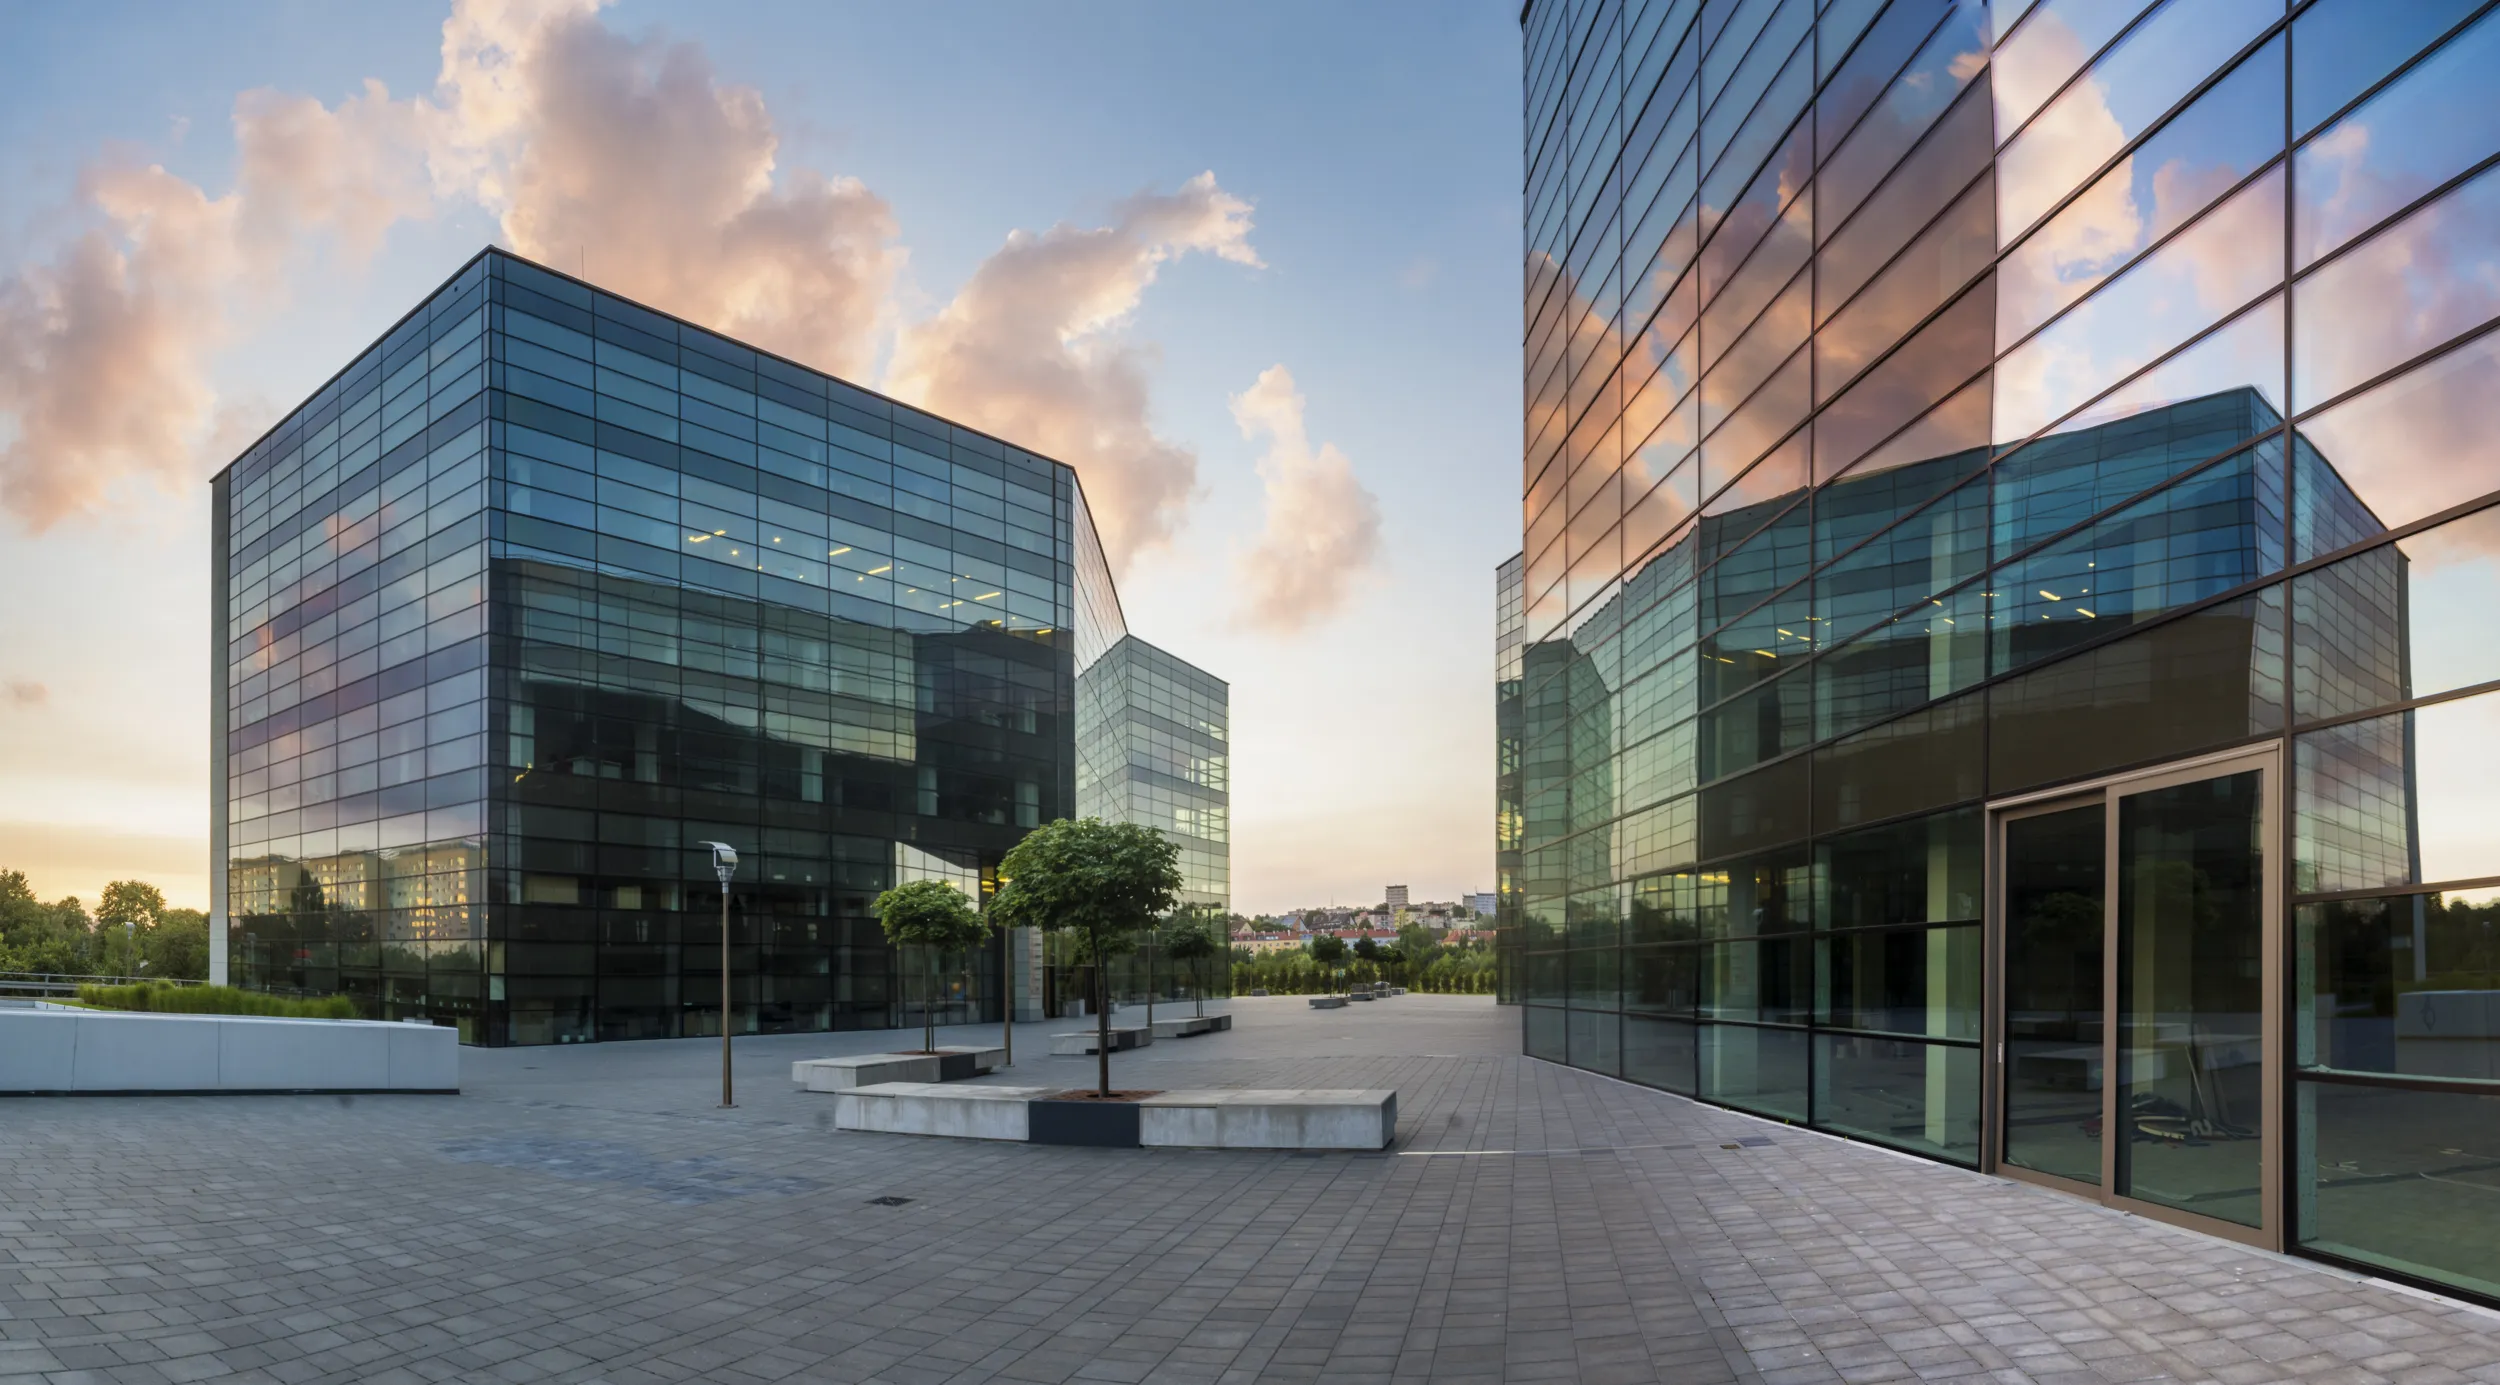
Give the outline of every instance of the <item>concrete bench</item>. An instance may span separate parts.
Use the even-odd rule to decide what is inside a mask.
[[[1092,1054],[1098,1050],[1098,1033],[1090,1030],[1053,1034],[1050,1053],[1060,1056]],[[1156,1036],[1154,1030],[1142,1026],[1115,1026],[1110,1031],[1111,1046],[1114,1052],[1142,1047],[1152,1043]]]
[[[851,1088],[837,1093],[835,1123],[837,1129],[1012,1141],[1029,1140],[1028,1103],[1055,1090],[1047,1088],[947,1085],[936,1083],[889,1082]]]
[[[1390,1146],[1396,1135],[1396,1092],[1388,1089],[1169,1090],[1141,1101],[1140,1144],[1149,1147],[1315,1150],[1377,1150]]]
[[[1210,1026],[1210,1032],[1227,1032],[1232,1028],[1233,1016],[1228,1013],[1205,1016]]]
[[[991,1073],[1005,1063],[1004,1047],[976,1045],[941,1045],[938,1051],[941,1056],[941,1080],[950,1081]]]
[[[1346,998],[1353,1001],[1370,1002],[1376,998],[1369,990],[1359,990],[1352,993]]]
[[[1317,996],[1309,998],[1309,1006],[1314,1009],[1327,1009],[1344,1008],[1348,1002],[1345,996]]]
[[[1212,1032],[1214,1027],[1209,1017],[1186,1017],[1177,1019],[1159,1019],[1153,1023],[1152,1028],[1155,1038],[1159,1040],[1177,1039]]]
[[[794,1061],[792,1065],[792,1081],[807,1092],[838,1092],[866,1086],[891,1083],[936,1083],[942,1080],[942,1063],[940,1055],[878,1053]]]

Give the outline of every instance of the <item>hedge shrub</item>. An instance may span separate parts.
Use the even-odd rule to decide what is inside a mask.
[[[358,1019],[356,1004],[345,995],[304,998],[278,996],[226,986],[178,986],[155,982],[144,982],[128,985],[82,985],[77,992],[81,1003],[96,1008],[174,1014],[217,1014],[291,1018]]]

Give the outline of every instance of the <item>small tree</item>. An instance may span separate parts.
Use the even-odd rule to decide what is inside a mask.
[[[1086,818],[1056,820],[1034,830],[1006,855],[999,868],[1002,884],[992,903],[992,915],[1004,926],[1031,926],[1072,936],[1080,957],[1093,969],[1098,1049],[1098,1097],[1110,1096],[1108,962],[1136,949],[1138,934],[1171,911],[1182,883],[1177,846],[1151,827]]]
[[[986,937],[989,926],[958,887],[940,880],[924,879],[904,883],[879,895],[873,906],[889,942],[898,946],[911,945],[921,949],[924,962],[924,1051],[935,1052],[934,996],[937,984],[938,962],[943,953],[973,948]]]
[[[1217,935],[1217,927],[1210,919],[1194,918],[1178,920],[1167,929],[1166,955],[1188,967],[1196,1013],[1203,1017],[1203,980],[1200,969],[1205,962],[1219,955],[1224,945]]]
[[[1323,936],[1312,941],[1310,948],[1312,958],[1330,973],[1330,994],[1335,992],[1333,979],[1334,971],[1345,959],[1349,950],[1342,939],[1334,936]]]

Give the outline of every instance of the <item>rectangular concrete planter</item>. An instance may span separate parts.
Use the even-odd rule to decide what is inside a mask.
[[[0,1093],[457,1092],[459,1085],[458,1034],[451,1028],[386,1022],[13,1008],[0,1012]]]
[[[1059,1056],[1091,1054],[1097,1051],[1099,1037],[1095,1030],[1060,1033],[1052,1035],[1051,1054]],[[1142,1026],[1117,1026],[1110,1030],[1111,1045],[1114,1052],[1146,1046],[1152,1043],[1155,1036],[1154,1031]]]
[[[888,1083],[937,1083],[943,1078],[941,1056],[894,1054],[845,1055],[847,1056],[795,1061],[792,1066],[792,1082],[810,1092],[834,1092]]]
[[[1232,1028],[1233,1016],[1228,1013],[1205,1016],[1210,1025],[1210,1032],[1227,1032]]]
[[[1347,998],[1342,996],[1317,996],[1309,998],[1309,1006],[1314,1009],[1329,1009],[1344,1008],[1347,1003]]]
[[[840,1129],[1025,1142],[1031,1137],[1027,1112],[1036,1097],[1048,1094],[1049,1088],[961,1086],[897,1082],[853,1088],[836,1093],[835,1126]]]
[[[1149,1147],[1315,1150],[1379,1150],[1394,1142],[1396,1127],[1396,1092],[1388,1089],[1245,1089],[1172,1091],[1144,1099],[1141,1105],[1140,1144]]]
[[[1351,1001],[1364,1002],[1370,1002],[1376,998],[1370,991],[1354,991],[1346,998]]]
[[[1189,1017],[1178,1019],[1158,1019],[1152,1026],[1154,1037],[1160,1041],[1195,1036],[1213,1031],[1212,1019],[1208,1017]]]
[[[1094,1147],[1135,1148],[1140,1144],[1140,1105],[1134,1102],[1045,1099],[1033,1100],[1028,1107],[1031,1143]]]

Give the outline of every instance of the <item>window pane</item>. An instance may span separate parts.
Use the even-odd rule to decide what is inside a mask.
[[[2500,694],[2486,694],[2300,735],[2295,741],[2295,891],[2319,893],[2500,876]]]
[[[1992,76],[1998,129],[2009,136],[2145,7],[2137,0],[2048,0],[2002,43],[1995,56]]]
[[[2500,314],[2500,169],[2486,172],[2378,234],[2299,283],[2294,289],[2295,327],[2293,370],[2296,408],[2309,408]]]
[[[2216,748],[2274,729],[2281,722],[2281,588],[2277,587],[2145,630],[1998,684],[1989,690],[1989,792],[2001,793]]]
[[[1962,383],[1983,372],[1991,351],[1992,278],[1982,280],[1890,357],[1863,376],[1823,409],[1814,426],[1818,473],[1831,476],[1851,468],[1871,448]],[[1986,396],[1964,393],[1957,397],[1961,407],[1929,416],[1947,433],[1962,434],[1972,425],[1985,425]],[[1908,460],[1935,454],[1887,448],[1887,453]],[[1960,442],[1957,436],[1937,439],[1948,444]]]
[[[1824,164],[1817,175],[1818,201],[1825,226],[1838,226],[1849,216],[1972,79],[1986,70],[1985,7],[1975,2],[1956,5],[1943,25],[1877,105]]]
[[[1704,381],[1701,392],[1701,428],[1708,433],[1745,401],[1808,337],[1811,272],[1801,271],[1788,287],[1720,357]]]
[[[2500,891],[2482,889],[2313,903],[2296,909],[2298,996],[2292,1014],[2303,1030],[2294,1037],[2302,1068],[2480,1080],[2500,1080],[2500,1010],[2490,1006],[2500,974]]]
[[[1814,753],[1814,824],[1824,831],[1971,800],[1981,794],[1985,721],[1981,696],[1973,695],[1915,712],[1833,743]],[[1853,657],[1818,664],[1818,730],[1844,729],[1926,699],[1930,676],[1924,667],[1905,671],[1899,658],[1888,664],[1878,657],[1898,652],[1903,645],[1871,637],[1841,651]],[[1957,660],[1963,669],[1975,669],[1977,658]]]
[[[1979,929],[1975,924],[1943,928],[1882,929],[1841,934],[1819,941],[1823,965],[1818,993],[1818,1022],[1833,1027],[1975,1041],[1979,1036],[1981,966]]]
[[[1623,1077],[1683,1095],[1692,1095],[1695,1082],[1696,1026],[1689,1021],[1647,1018],[1639,1015],[1626,1015],[1623,1021],[1624,1065]]]
[[[1701,1096],[1739,1108],[1801,1122],[1807,1117],[1808,1034],[1800,1030],[1761,1029],[1734,1025],[1702,1025],[1698,1056]]]
[[[2297,1084],[2299,1154],[2293,1165],[2309,1185],[2301,1190],[2301,1246],[2460,1286],[2482,1295],[2500,1295],[2500,1199],[2476,1195],[2491,1187],[2489,1133],[2500,1120],[2500,1096],[2405,1091],[2365,1086],[2304,1082]]]
[[[1853,300],[1825,323],[1815,338],[1817,398],[1828,398],[1869,362],[1899,341],[1906,332],[1990,263],[1995,250],[1989,185],[1984,178],[1904,251]]]
[[[1828,930],[1979,919],[1984,845],[1980,815],[1976,809],[1962,809],[1823,839],[1817,846],[1818,886],[1824,892],[1818,910],[1818,927]]]
[[[1845,1035],[1818,1034],[1815,1067],[1815,1122],[1816,1126],[1968,1164],[1977,1163],[1981,1088],[1979,1049]]]
[[[1995,558],[2002,560],[2243,443],[2275,422],[2274,416],[2245,391],[2149,413],[2114,424],[2051,435],[2000,460],[1993,471],[1992,536]]]
[[[2344,715],[2415,697],[2428,696],[2500,678],[2500,647],[2481,639],[2437,638],[2439,634],[2480,628],[2500,601],[2500,509],[2486,509],[2301,576],[2293,584],[2295,713],[2304,720]]]
[[[2323,0],[2300,15],[2293,25],[2293,134],[2304,134],[2473,11],[2482,0],[2411,0],[2394,6],[2379,0]]]
[[[2005,672],[2060,655],[2067,650],[2279,570],[2282,562],[2282,465],[2279,441],[2272,440],[2209,467],[2001,569],[1990,580],[1997,594],[1990,611],[1993,671]]]
[[[2008,254],[2000,271],[1998,340],[2014,342],[2119,270],[2141,250],[2179,226],[2282,149],[2283,63],[2279,38],[2253,56],[2093,184],[2091,188]]]
[[[1847,301],[1897,250],[1988,165],[1990,152],[1987,103],[1976,98],[1958,105],[1865,203],[1847,225],[1836,232],[1828,224],[1817,229],[1825,239],[1817,275],[1818,315],[1825,319]]]
[[[2490,99],[2487,75],[2500,66],[2500,14],[2489,14],[2295,153],[2300,200],[2293,216],[2293,265],[2298,269],[2359,235],[2392,212],[2500,148],[2500,103]]]
[[[2223,204],[2007,356],[1996,371],[1996,427],[2001,441],[2025,437],[2279,282],[2283,178],[2279,168]]]
[[[2495,400],[2500,400],[2500,334],[2477,339],[2296,425],[2296,560],[2304,560],[2490,492],[2500,480],[2500,427],[2495,427]]]

